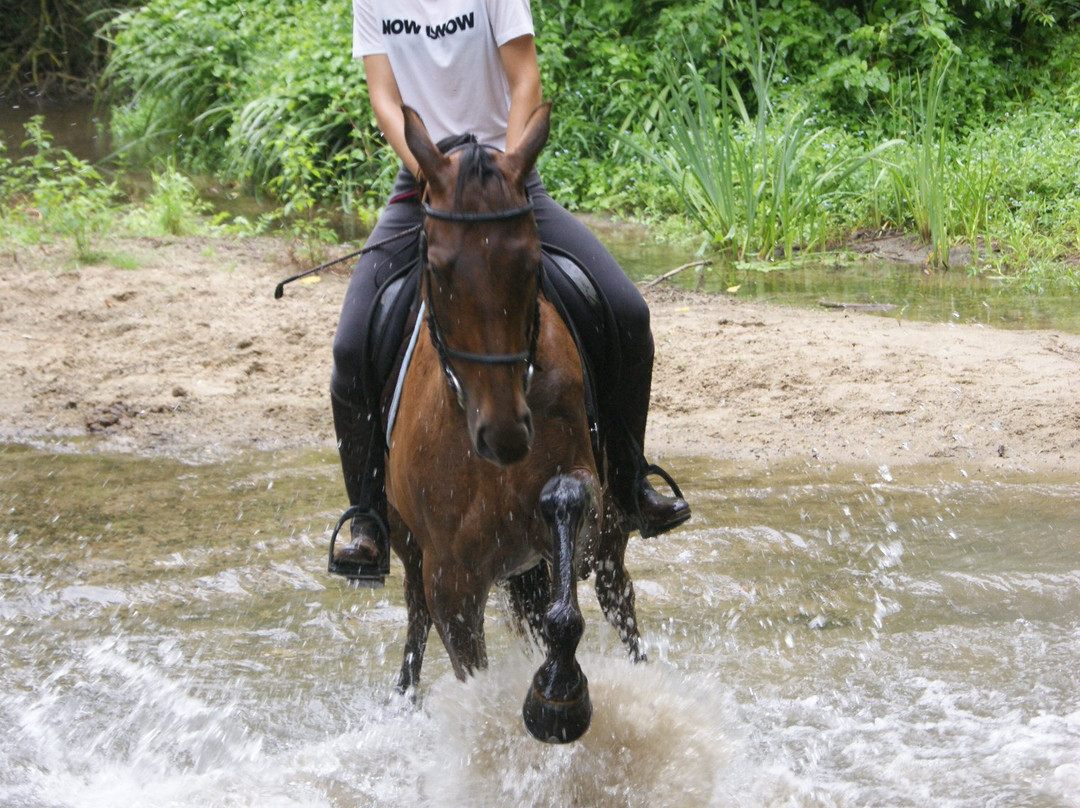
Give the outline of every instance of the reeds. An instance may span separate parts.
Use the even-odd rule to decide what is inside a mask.
[[[687,213],[702,226],[715,246],[737,260],[749,256],[789,258],[795,252],[823,248],[844,220],[845,198],[856,192],[850,178],[897,143],[889,140],[867,151],[853,148],[837,133],[816,125],[805,107],[791,104],[781,116],[772,99],[776,58],[765,54],[754,16],[743,16],[746,51],[750,56],[732,65],[722,61],[718,84],[709,84],[693,63],[664,65],[666,103],[658,108],[651,144],[636,149],[659,166],[678,192]],[[732,73],[747,76],[755,109],[752,115]]]
[[[939,268],[948,268],[955,219],[967,218],[966,235],[975,241],[978,236],[978,222],[985,219],[985,204],[977,201],[974,216],[958,217],[953,214],[954,186],[963,185],[970,201],[976,200],[971,194],[985,193],[989,176],[982,170],[982,162],[974,156],[965,165],[950,159],[950,144],[954,142],[950,116],[942,114],[945,87],[952,63],[951,56],[943,55],[934,61],[929,77],[916,76],[912,82],[893,89],[892,102],[895,118],[900,126],[909,127],[913,137],[890,155],[877,177],[875,190],[879,198],[886,200],[886,216],[900,226],[913,225],[923,240],[931,246],[930,264]]]

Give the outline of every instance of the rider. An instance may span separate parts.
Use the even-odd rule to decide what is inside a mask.
[[[541,102],[541,86],[529,0],[354,0],[353,55],[363,60],[371,105],[382,132],[402,162],[390,201],[367,241],[381,246],[364,255],[356,266],[346,294],[333,348],[332,408],[347,493],[352,506],[351,541],[335,545],[334,561],[369,566],[377,562],[386,509],[384,484],[385,446],[378,419],[380,392],[370,380],[369,326],[377,291],[416,255],[414,239],[392,239],[422,222],[416,161],[405,142],[402,103],[415,108],[435,140],[469,132],[482,144],[504,149],[515,147],[530,114]],[[690,507],[682,497],[657,493],[646,477],[651,470],[642,454],[650,392],[654,348],[646,302],[611,255],[582,223],[551,199],[535,171],[526,183],[542,241],[580,260],[604,292],[617,326],[609,336],[620,358],[617,371],[598,369],[597,406],[610,464],[609,478],[616,502],[644,537],[664,533],[690,518]],[[570,311],[579,333],[598,330],[589,313]]]

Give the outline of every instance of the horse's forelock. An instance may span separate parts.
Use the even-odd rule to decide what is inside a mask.
[[[510,189],[505,176],[496,163],[492,150],[474,142],[459,150],[458,172],[455,205],[459,210],[463,204],[464,197],[469,188],[475,186],[483,192],[494,186],[500,189],[504,197],[509,195]]]

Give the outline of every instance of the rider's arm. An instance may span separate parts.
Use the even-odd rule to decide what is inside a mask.
[[[507,76],[511,95],[507,133],[507,151],[512,151],[518,142],[530,115],[542,100],[541,82],[533,35],[524,35],[508,41],[499,48],[500,57]]]
[[[370,102],[380,128],[384,136],[404,164],[414,175],[418,174],[419,166],[406,144],[404,129],[404,116],[402,110],[402,98],[387,54],[375,54],[363,57]]]

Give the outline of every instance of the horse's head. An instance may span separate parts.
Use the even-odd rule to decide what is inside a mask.
[[[412,108],[404,107],[406,143],[419,164],[427,189],[425,225],[427,252],[424,280],[429,330],[444,371],[465,413],[471,444],[479,456],[503,467],[526,458],[533,438],[532,418],[526,399],[535,357],[539,328],[538,303],[541,254],[540,240],[525,185],[549,133],[550,104],[543,104],[532,113],[518,146],[507,154],[471,142],[445,155],[435,146],[419,116]]]

